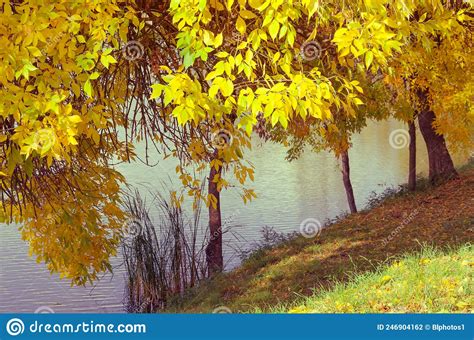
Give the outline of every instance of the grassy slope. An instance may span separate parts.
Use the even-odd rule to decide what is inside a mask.
[[[408,255],[390,265],[384,266],[373,272],[358,275],[348,283],[338,283],[330,290],[317,293],[292,307],[284,305],[272,307],[270,312],[311,313],[332,313],[337,312],[352,313],[374,313],[387,312],[392,313],[471,312],[474,307],[474,245],[468,245],[445,253],[426,247],[421,253]]]
[[[361,288],[371,289],[373,283],[392,273],[391,266],[385,274],[376,269],[399,261],[401,255],[420,251],[426,245],[437,248],[455,248],[474,240],[474,170],[472,166],[462,172],[460,178],[433,189],[420,190],[414,193],[401,193],[388,198],[375,208],[348,217],[324,229],[319,237],[311,239],[299,237],[277,247],[256,253],[239,268],[202,285],[180,301],[176,302],[167,312],[199,312],[208,313],[218,306],[225,306],[235,312],[270,311],[283,311],[290,305],[302,305],[298,308],[319,310],[332,297],[327,290],[333,288],[333,294],[348,294],[353,287],[343,287],[346,282],[361,282]],[[367,303],[372,300],[375,309],[360,307],[360,311],[393,310],[388,304],[388,297],[382,301],[375,291],[368,294]],[[444,271],[435,266],[432,273],[437,272],[437,277],[442,280]],[[445,305],[430,309],[426,306],[417,306],[421,309],[441,311]],[[463,248],[462,254],[472,257],[472,248]],[[418,282],[414,273],[407,282]],[[338,311],[333,303],[330,308],[323,311]],[[417,257],[412,257],[406,264],[417,262]],[[314,293],[318,294],[310,300],[302,301]],[[441,256],[439,260],[447,266],[446,258]],[[348,310],[357,308],[348,300],[352,307],[346,306]],[[408,310],[417,310],[413,307],[404,306]],[[338,307],[341,312],[345,309],[343,305]],[[460,270],[456,275],[465,275]],[[406,290],[405,299],[410,294]]]

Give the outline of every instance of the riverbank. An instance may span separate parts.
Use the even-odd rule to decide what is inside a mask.
[[[289,310],[303,306],[307,298],[353,281],[355,277],[369,273],[377,272],[381,267],[395,263],[403,256],[419,252],[424,248],[429,247],[441,250],[454,249],[474,241],[474,167],[472,162],[460,170],[460,178],[434,188],[424,185],[415,192],[400,191],[389,195],[379,202],[372,202],[371,208],[343,219],[323,229],[319,236],[312,238],[296,237],[270,249],[264,249],[256,252],[238,268],[203,284],[198,288],[188,293],[185,298],[174,302],[167,312],[209,313],[220,307],[226,307],[221,310],[236,312],[265,312]]]

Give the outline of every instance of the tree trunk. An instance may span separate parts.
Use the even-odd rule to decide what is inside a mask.
[[[410,142],[409,147],[409,168],[408,189],[413,192],[416,188],[416,129],[414,120],[413,120],[408,123],[409,127]]]
[[[209,221],[210,237],[209,242],[206,248],[206,257],[208,268],[208,272],[209,276],[212,276],[223,271],[222,235],[220,199],[220,193],[214,180],[217,175],[219,178],[222,172],[222,166],[217,169],[213,166],[211,167],[208,182],[208,194],[214,196],[217,201],[214,207],[211,203],[209,206]]]
[[[357,213],[357,209],[356,205],[352,186],[350,176],[350,171],[349,158],[348,149],[341,154],[342,166],[343,181],[346,193],[349,206],[351,213]]]
[[[444,136],[437,134],[433,126],[433,122],[435,121],[435,113],[428,108],[424,108],[418,113],[419,127],[427,147],[429,162],[429,179],[432,184],[437,184],[444,181],[458,177],[458,174],[455,168],[445,142]],[[423,95],[423,99],[427,97]]]

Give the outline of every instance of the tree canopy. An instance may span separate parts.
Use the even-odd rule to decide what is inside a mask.
[[[166,155],[177,157],[182,162],[177,170],[190,195],[215,206],[216,198],[203,192],[200,183],[186,167],[193,164],[198,171],[207,167],[233,167],[234,175],[241,184],[254,177],[252,167],[245,161],[245,149],[250,147],[252,132],[280,130],[291,134],[307,123],[312,136],[321,137],[339,151],[347,147],[350,134],[369,118],[384,118],[391,115],[408,120],[411,116],[397,110],[397,104],[409,102],[412,111],[417,111],[420,90],[436,116],[434,127],[457,149],[473,146],[472,75],[472,4],[458,1],[424,0],[387,1],[381,0],[320,1],[246,0],[176,0],[159,2],[115,0],[75,0],[61,1],[39,0],[11,1],[2,0],[0,4],[0,117],[2,221],[22,223],[23,238],[30,242],[31,250],[54,271],[60,272],[77,283],[85,283],[110,266],[108,261],[119,241],[126,215],[121,209],[120,188],[125,179],[109,164],[112,158],[123,161],[135,159],[134,143],[144,140]],[[229,185],[222,175],[212,178],[220,191]],[[252,190],[243,188],[244,201],[256,197]],[[376,97],[393,92],[393,101]]]

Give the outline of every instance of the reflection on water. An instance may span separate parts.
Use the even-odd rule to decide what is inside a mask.
[[[232,239],[233,246],[241,247],[260,238],[260,229],[267,224],[282,232],[297,231],[301,222],[310,217],[322,222],[347,210],[346,198],[337,161],[330,153],[305,153],[301,159],[290,163],[284,160],[285,151],[282,146],[273,144],[257,145],[246,155],[255,166],[256,182],[250,185],[258,195],[257,200],[245,206],[237,192],[228,191],[222,194],[222,206],[223,220],[232,221],[235,230],[242,238],[238,241]],[[59,280],[57,275],[51,276],[45,267],[27,256],[27,246],[21,239],[18,230],[12,226],[0,226],[0,312],[34,312],[38,307],[47,306],[58,312],[121,312],[124,289],[123,267],[119,257],[114,260],[114,275],[107,274],[93,287],[70,287],[68,282]],[[372,191],[380,194],[385,188],[406,182],[408,163],[408,148],[396,149],[389,145],[389,136],[392,131],[404,127],[400,122],[391,121],[372,124],[353,139],[354,145],[350,152],[352,180],[357,203],[361,208]],[[162,187],[162,182],[174,176],[175,163],[168,159],[152,169],[140,164],[121,164],[119,168],[131,184],[138,185],[144,190]],[[418,157],[418,172],[426,173],[427,168],[426,152],[421,138],[419,138]],[[225,253],[228,269],[237,264],[234,251],[227,245]],[[230,242],[230,234],[226,234],[226,242]]]

